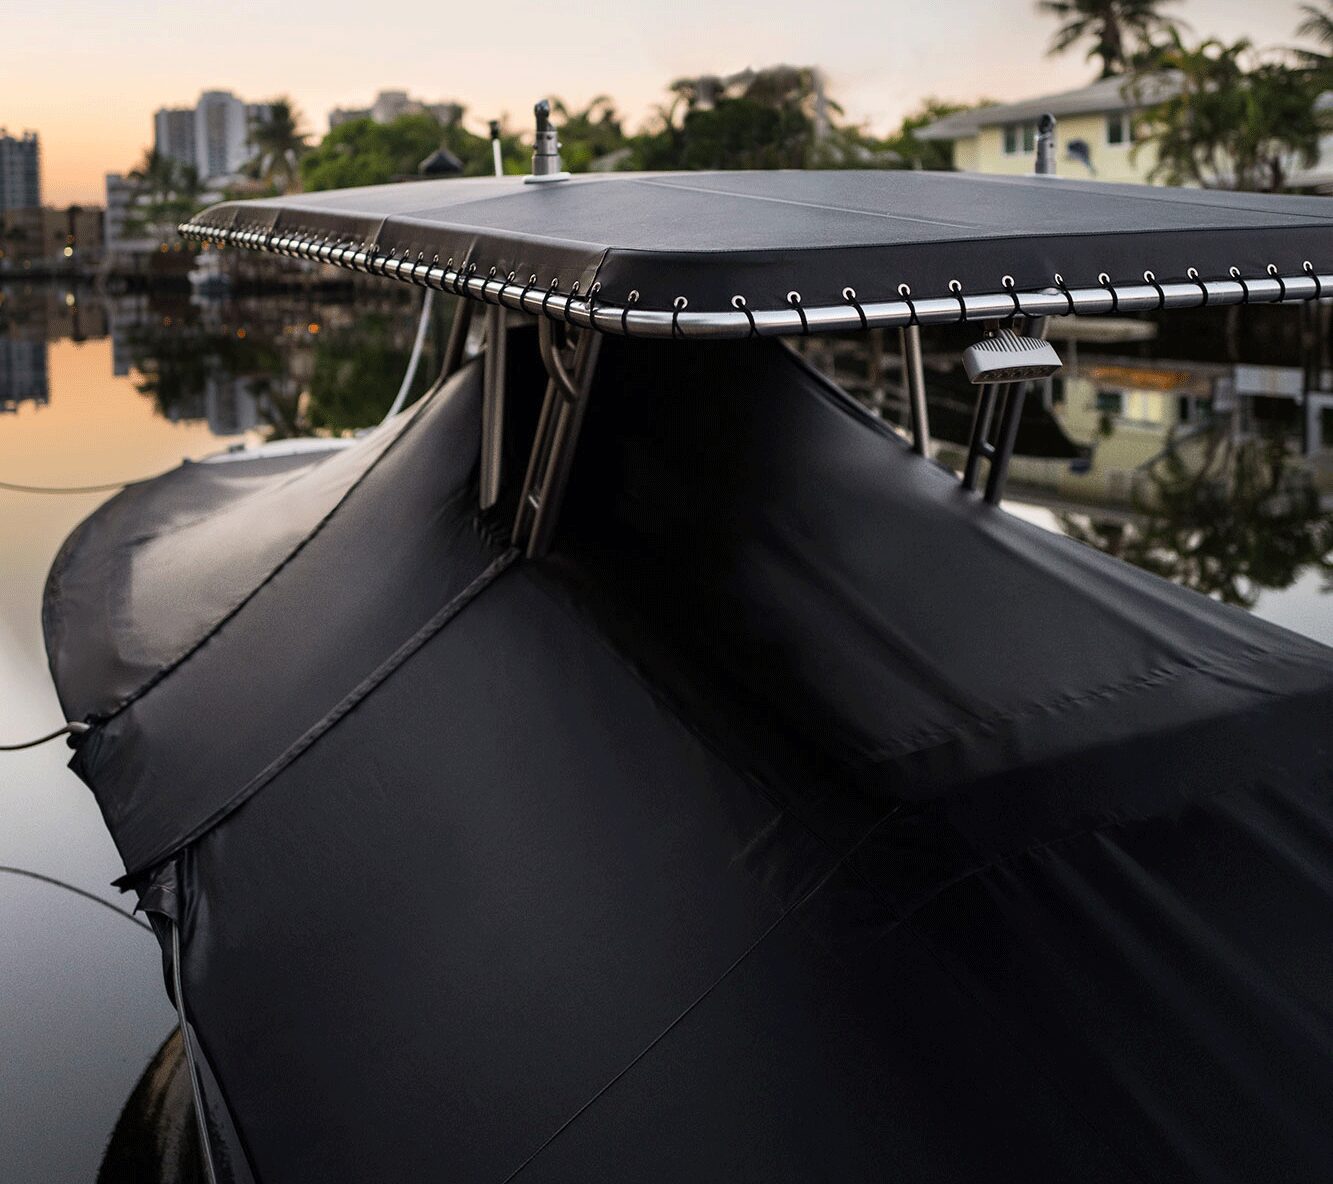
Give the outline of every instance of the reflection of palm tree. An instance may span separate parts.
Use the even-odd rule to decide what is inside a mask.
[[[1313,483],[1286,467],[1282,443],[1264,440],[1237,442],[1222,431],[1211,436],[1202,460],[1191,464],[1173,446],[1146,475],[1145,487],[1134,490],[1137,519],[1129,523],[1085,523],[1079,516],[1061,515],[1062,526],[1071,536],[1180,584],[1232,604],[1252,608],[1262,588],[1288,588],[1303,571],[1314,566],[1333,573],[1333,518],[1322,513]]]
[[[290,99],[283,97],[269,103],[269,117],[256,125],[252,133],[252,139],[256,154],[252,163],[257,177],[271,184],[281,193],[299,191],[299,159],[307,150],[307,135],[300,130],[300,114]]]
[[[1175,3],[1179,0],[1038,0],[1037,9],[1039,13],[1056,17],[1061,23],[1053,37],[1048,52],[1053,54],[1062,53],[1081,41],[1090,40],[1092,44],[1086,57],[1100,59],[1102,79],[1123,73],[1134,51],[1150,43],[1153,34],[1173,28],[1173,22],[1158,11],[1165,3]]]

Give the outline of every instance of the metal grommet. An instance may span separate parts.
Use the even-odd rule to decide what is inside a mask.
[[[1286,287],[1284,279],[1282,278],[1276,265],[1269,263],[1266,268],[1267,273],[1271,278],[1275,279],[1279,286],[1279,302],[1286,301]]]
[[[1101,272],[1098,276],[1098,283],[1110,294],[1112,302],[1112,306],[1111,310],[1112,314],[1118,313],[1119,309],[1119,301],[1118,292],[1111,283],[1109,275],[1105,272]]]
[[[913,300],[911,298],[911,291],[910,286],[905,283],[901,283],[898,287],[897,291],[900,298],[907,304],[909,311],[909,325],[919,326],[919,322]]]
[[[958,302],[960,311],[957,323],[964,323],[967,319],[967,311],[964,298],[962,294],[962,283],[955,279],[951,279],[948,283],[947,288],[954,296]]]
[[[627,321],[628,313],[631,306],[637,304],[640,298],[640,292],[636,289],[630,291],[626,298],[625,304],[622,308],[621,317],[621,330],[623,335],[629,336]]]
[[[1229,269],[1229,275],[1241,286],[1243,294],[1241,304],[1246,306],[1250,301],[1250,294],[1247,283],[1242,276],[1240,271],[1237,267],[1233,266]]]
[[[1054,273],[1054,277],[1055,286],[1065,295],[1067,303],[1066,315],[1071,315],[1075,313],[1075,304],[1072,296],[1061,273]]]
[[[868,326],[867,318],[863,308],[859,302],[855,290],[849,286],[842,290],[842,297],[855,308],[859,318],[862,330],[866,330]]]
[[[682,295],[675,298],[673,302],[672,325],[672,337],[683,337],[683,333],[679,327],[679,319],[680,313],[688,307],[688,299]]]
[[[1145,270],[1143,274],[1144,281],[1151,286],[1157,291],[1159,298],[1159,303],[1157,311],[1161,311],[1165,308],[1166,300],[1165,294],[1161,285],[1156,281],[1154,273],[1150,270]]]
[[[1315,299],[1318,300],[1322,299],[1322,283],[1310,260],[1303,261],[1303,269],[1313,280],[1316,286]]]
[[[797,312],[802,325],[802,335],[809,336],[809,330],[808,321],[801,304],[801,297],[799,292],[792,290],[787,295],[787,301],[790,307],[794,308]]]
[[[738,294],[731,297],[731,303],[734,308],[743,312],[749,323],[749,336],[753,337],[758,335],[757,329],[753,315],[748,308],[747,303],[744,297]]]

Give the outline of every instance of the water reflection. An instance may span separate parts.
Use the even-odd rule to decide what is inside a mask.
[[[1266,594],[1299,586],[1302,598],[1333,592],[1333,380],[1328,357],[1329,309],[1310,307],[1221,309],[1210,321],[1195,316],[1053,322],[1051,335],[1066,364],[1062,375],[1035,386],[1025,404],[1007,490],[1011,499],[1047,508],[1049,524],[1084,542],[1226,603],[1255,608]],[[906,427],[907,409],[894,338],[872,335],[801,343],[809,360],[890,422]],[[928,409],[936,457],[961,468],[970,434],[975,395],[957,363],[958,351],[969,339],[949,328],[926,333]],[[1332,600],[1307,631],[1333,643]]]
[[[1262,589],[1284,589],[1312,569],[1328,575],[1331,545],[1328,510],[1333,501],[1333,380],[1328,349],[1330,308],[1306,305],[1187,311],[1164,318],[1057,319],[1051,334],[1067,364],[1063,375],[1038,386],[1025,406],[1009,483],[1010,498],[1048,507],[1058,528],[1085,542],[1229,603],[1254,606]],[[45,351],[49,340],[111,337],[114,375],[127,375],[163,416],[177,422],[204,421],[217,436],[250,433],[270,439],[314,433],[341,433],[379,421],[407,364],[421,295],[403,286],[364,278],[323,283],[313,271],[303,284],[282,292],[235,293],[232,284],[197,284],[193,290],[101,296],[46,285],[0,291],[0,409],[49,401]],[[906,415],[894,334],[874,333],[801,342],[809,359],[886,419],[902,424]],[[971,423],[975,395],[956,362],[973,331],[944,328],[926,332],[930,416],[937,458],[960,467]],[[450,302],[440,301],[415,386],[424,390],[447,337]]]

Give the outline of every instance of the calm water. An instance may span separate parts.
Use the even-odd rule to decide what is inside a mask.
[[[1012,473],[1009,509],[1333,645],[1333,403],[1327,366],[1328,325],[1297,309],[1258,309],[1209,321],[1186,317],[1168,335],[1146,320],[1079,328],[1093,336],[1055,342],[1067,364],[1067,376],[1032,395]],[[192,302],[186,294],[107,297],[53,287],[0,289],[0,481],[59,486],[139,478],[241,441],[350,429],[377,421],[397,390],[415,327],[416,294],[390,286]],[[173,1026],[154,938],[122,916],[53,885],[3,872],[0,889],[0,1179],[93,1181],[127,1099]],[[39,734],[62,720],[46,669],[40,630],[41,591],[46,570],[63,538],[105,495],[39,496],[0,491],[0,742]],[[65,767],[68,751],[56,743],[26,753],[0,755],[0,864],[45,874],[126,907],[109,883],[122,869],[90,795]],[[806,354],[889,420],[902,416],[892,341],[810,341]],[[932,426],[941,460],[956,461],[970,420],[970,393],[946,359],[963,340],[929,337]],[[424,387],[448,326],[442,309],[417,383]],[[112,1164],[102,1179],[148,1179],[131,1168]]]

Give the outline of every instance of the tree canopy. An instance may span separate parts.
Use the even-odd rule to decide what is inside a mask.
[[[1124,74],[1136,53],[1153,44],[1157,34],[1173,32],[1178,24],[1160,12],[1162,8],[1180,0],[1038,0],[1036,7],[1039,13],[1056,17],[1061,23],[1052,38],[1048,51],[1052,54],[1062,53],[1083,42],[1088,42],[1087,60],[1100,60],[1100,77],[1105,78]]]

